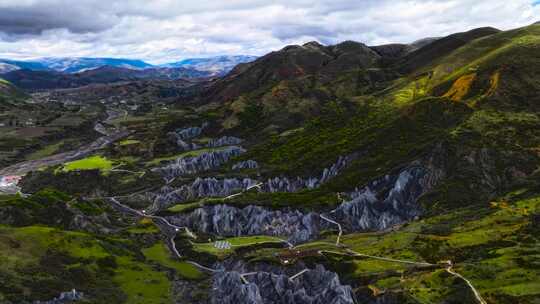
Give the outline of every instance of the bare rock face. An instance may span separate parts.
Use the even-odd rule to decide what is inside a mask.
[[[176,144],[184,151],[189,151],[196,150],[202,148],[201,146],[195,143],[189,143],[181,139],[176,139]]]
[[[249,178],[240,179],[236,178],[224,179],[207,178],[203,179],[197,178],[193,184],[184,185],[179,188],[165,187],[154,193],[149,193],[145,196],[154,203],[153,210],[160,210],[167,207],[172,203],[180,203],[187,200],[206,197],[221,197],[245,190],[259,182]],[[231,157],[242,153],[246,150],[236,146],[232,146],[222,151],[208,152],[193,158],[185,158],[179,159],[166,167],[154,169],[154,171],[160,172],[168,179],[184,175],[210,170],[218,167],[223,163],[227,162]],[[337,175],[341,169],[347,165],[350,157],[340,157],[337,162],[329,168],[325,168],[320,176],[314,177],[290,179],[286,177],[281,177],[271,178],[262,184],[259,190],[265,192],[295,192],[306,188],[313,189],[318,187]],[[258,168],[257,162],[252,160],[247,160],[233,165],[233,170],[238,170],[248,168]]]
[[[347,228],[353,231],[368,230],[382,230],[392,226],[398,224],[411,220],[422,213],[421,207],[416,203],[418,198],[430,188],[427,182],[430,176],[428,171],[422,167],[413,167],[405,169],[394,175],[389,175],[373,181],[364,187],[355,191],[350,194],[351,200],[343,203],[337,209],[332,212],[332,217]]]
[[[330,214],[332,218],[341,223],[344,229],[352,231],[373,230],[383,230],[398,224],[404,223],[414,219],[422,214],[422,208],[417,202],[420,197],[435,187],[438,182],[445,177],[446,172],[445,155],[445,149],[441,146],[437,146],[431,154],[419,160],[413,162],[406,167],[370,182],[361,188],[349,193],[350,200],[343,203]]]
[[[254,275],[248,277],[249,284],[244,284],[240,277],[240,273],[235,271],[227,272],[220,272],[214,275],[213,289],[211,295],[211,304],[230,304],[264,304],[350,304],[355,303],[353,293],[351,287],[340,283],[339,278],[335,273],[326,270],[322,265],[318,265],[315,269],[310,269],[293,280],[287,275],[283,274],[275,274],[268,272],[258,272]]]
[[[147,194],[147,196],[153,203],[152,210],[161,210],[169,207],[171,203],[180,203],[198,198],[211,197],[224,197],[244,190],[251,186],[255,185],[257,182],[249,178],[240,179],[236,178],[217,179],[212,177],[206,178],[202,178],[198,177],[193,183],[181,186],[180,188],[174,188],[167,186],[163,187],[157,192]]]
[[[187,151],[199,149],[202,147],[195,143],[187,142],[187,141],[197,137],[201,135],[203,131],[208,125],[207,123],[203,123],[200,127],[190,127],[182,129],[178,129],[173,132],[169,132],[168,135],[183,151]]]
[[[173,162],[163,167],[153,169],[154,172],[157,172],[169,179],[185,175],[193,174],[218,168],[223,164],[229,161],[230,158],[237,156],[245,152],[246,150],[237,146],[231,146],[218,151],[206,152],[194,157],[185,157],[177,159]]]
[[[232,170],[253,169],[257,169],[259,167],[257,162],[253,160],[246,160],[237,163],[232,166]]]
[[[216,139],[214,139],[210,140],[206,146],[211,148],[214,147],[218,147],[236,145],[242,144],[243,140],[239,138],[230,136],[223,136],[223,137]]]
[[[282,177],[276,177],[268,179],[263,186],[263,191],[268,192],[295,192],[304,189],[313,189],[318,187],[332,178],[338,175],[341,170],[349,164],[353,157],[349,156],[344,157],[340,156],[336,162],[329,168],[324,169],[319,176],[304,178],[298,177],[294,178]]]
[[[318,236],[320,228],[320,219],[318,215],[312,212],[305,214],[297,210],[277,210],[275,211],[252,205],[244,208],[239,208],[226,205],[215,205],[199,208],[188,214],[180,214],[169,218],[170,221],[176,225],[189,227],[191,230],[223,236],[264,235],[279,236],[287,238],[292,243],[300,243],[305,242]]]
[[[208,125],[208,123],[204,123],[199,127],[190,127],[182,129],[177,129],[177,130],[173,132],[176,136],[178,138],[182,140],[185,140],[192,139],[199,136],[202,132]]]
[[[364,187],[349,194],[350,200],[344,202],[325,216],[334,220],[341,224],[345,230],[350,231],[383,230],[395,225],[409,221],[422,214],[421,206],[417,204],[418,197],[430,190],[440,177],[436,170],[415,164],[393,173],[377,179],[369,183]],[[289,242],[297,244],[317,238],[321,230],[328,229],[335,229],[336,225],[322,219],[316,212],[304,213],[298,210],[287,209],[283,210],[271,210],[258,206],[251,205],[245,208],[241,208],[225,205],[215,205],[199,208],[188,214],[176,215],[169,220],[180,226],[186,226],[193,230],[227,237],[249,235],[267,235],[285,237]]]

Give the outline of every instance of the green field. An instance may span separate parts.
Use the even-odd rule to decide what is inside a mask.
[[[178,274],[185,278],[190,279],[200,279],[205,275],[199,269],[189,263],[177,261],[172,259],[169,252],[164,244],[160,243],[151,247],[143,249],[143,253],[148,260],[155,262],[164,266],[168,268],[174,269]]]
[[[269,243],[283,243],[282,239],[277,237],[267,236],[250,236],[246,237],[235,237],[224,239],[223,240],[231,243],[231,249],[219,249],[214,247],[214,242],[206,243],[193,243],[193,249],[196,251],[209,253],[215,255],[219,257],[224,257],[232,253],[235,249],[243,247],[262,244]]]
[[[66,172],[77,170],[87,170],[98,169],[102,171],[106,171],[111,169],[113,165],[113,162],[104,157],[98,155],[96,156],[91,156],[83,159],[70,162],[64,164],[62,170]]]
[[[0,260],[3,266],[0,270],[1,277],[7,279],[7,283],[0,286],[0,302],[4,299],[10,299],[14,296],[21,301],[22,290],[29,290],[24,293],[26,298],[33,299],[47,300],[57,296],[60,292],[76,288],[86,293],[99,294],[97,301],[121,302],[124,297],[128,303],[148,303],[152,304],[169,303],[170,284],[165,272],[157,271],[150,265],[141,262],[134,256],[131,240],[98,238],[87,233],[71,232],[46,227],[30,226],[22,228],[12,228],[0,226]]]
[[[47,145],[41,149],[34,152],[25,157],[29,160],[35,160],[43,158],[54,154],[60,152],[59,149],[63,144],[65,142],[61,141],[56,143]]]

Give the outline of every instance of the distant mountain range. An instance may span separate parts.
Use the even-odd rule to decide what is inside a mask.
[[[168,80],[206,78],[225,75],[239,64],[254,61],[257,57],[240,55],[238,56],[223,56],[207,58],[194,58],[166,64],[153,65],[140,60],[109,58],[44,58],[31,61],[21,61],[5,59],[0,59],[0,78],[7,80],[23,90],[30,91],[81,87],[90,84],[109,83],[122,81],[151,80]]]
[[[258,58],[255,56],[238,55],[236,56],[222,56],[207,58],[197,58],[185,59],[181,61],[177,62],[160,65],[162,67],[177,68],[179,67],[195,69],[195,70],[202,71],[210,72],[216,75],[223,74],[224,71],[228,72],[234,68],[237,64],[252,62]]]
[[[84,57],[42,58],[28,61],[5,59],[0,59],[0,74],[2,74],[23,69],[33,71],[51,71],[70,74],[79,73],[107,66],[112,67],[136,70],[169,68],[180,68],[191,69],[199,72],[203,72],[208,76],[213,76],[222,75],[228,72],[235,66],[240,63],[250,62],[258,58],[254,56],[237,55],[239,56],[222,56],[206,58],[199,58],[185,59],[181,61],[158,65],[153,65],[140,60],[116,58],[88,58]],[[200,75],[195,76],[200,78]]]
[[[93,84],[102,84],[126,81],[149,80],[170,80],[187,79],[204,78],[210,76],[210,73],[182,67],[174,68],[168,68],[164,67],[141,69],[133,69],[122,67],[106,66],[91,69],[76,73],[68,73],[51,70],[36,70],[22,69],[14,70],[0,75],[0,77],[27,91],[34,91],[56,89],[75,88]]]

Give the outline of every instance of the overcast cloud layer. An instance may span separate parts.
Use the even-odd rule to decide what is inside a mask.
[[[323,0],[319,1],[293,0],[284,1],[234,0],[207,1],[161,0],[0,0],[0,58],[25,58],[74,56],[138,58],[154,63],[170,62],[189,57],[235,54],[261,55],[289,44],[298,44],[313,40],[326,44],[336,43],[345,40],[353,40],[372,45],[394,42],[409,42],[429,36],[441,36],[482,26],[489,26],[506,29],[527,25],[540,20],[540,5],[535,5],[536,0],[403,0]]]

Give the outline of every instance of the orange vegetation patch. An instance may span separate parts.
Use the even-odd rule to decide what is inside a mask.
[[[490,78],[490,87],[486,93],[486,96],[490,96],[494,94],[499,85],[500,79],[500,71],[496,71]]]
[[[455,81],[450,89],[444,96],[449,98],[454,101],[461,101],[469,92],[472,84],[476,78],[476,73],[472,73],[474,74],[469,74],[462,76]]]

